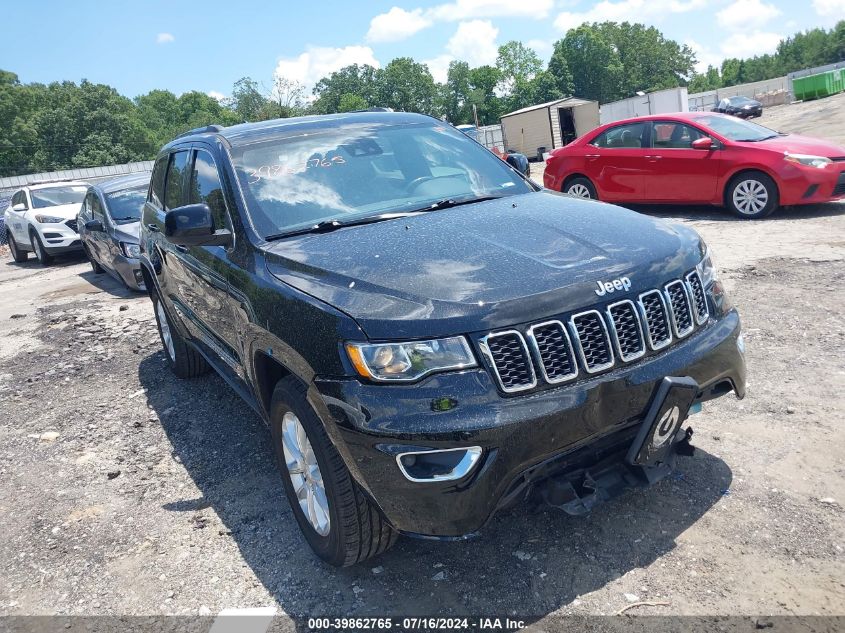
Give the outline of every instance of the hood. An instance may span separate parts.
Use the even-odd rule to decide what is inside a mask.
[[[266,252],[267,268],[273,276],[351,315],[371,339],[436,336],[485,330],[545,318],[615,300],[657,286],[693,268],[701,258],[703,244],[695,231],[610,205],[547,192],[538,192],[421,214],[417,216],[340,229],[330,233],[299,236],[272,243]],[[597,297],[597,281],[608,281],[625,276],[632,280],[630,292]]]
[[[775,137],[767,140],[754,143],[747,143],[751,146],[763,147],[783,152],[789,152],[799,154],[806,154],[833,158],[837,157],[841,158],[845,157],[845,147],[826,141],[815,138],[792,134]]]
[[[139,220],[134,222],[130,222],[118,224],[119,223],[114,223],[113,235],[116,240],[135,244],[139,243],[140,224]]]
[[[35,208],[30,211],[34,214],[57,217],[61,217],[66,220],[72,219],[76,219],[81,207],[81,203],[71,203],[73,204],[58,205],[40,208]]]

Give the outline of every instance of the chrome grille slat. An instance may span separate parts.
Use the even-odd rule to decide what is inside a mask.
[[[638,312],[633,302],[629,300],[624,300],[608,306],[607,313],[617,352],[622,361],[629,362],[635,360],[643,356],[646,351],[645,342]]]
[[[685,284],[680,280],[674,280],[664,287],[670,310],[669,310],[675,334],[678,338],[682,338],[689,334],[694,329],[694,325],[689,296]]]
[[[589,373],[596,373],[612,367],[614,363],[614,357],[607,328],[601,313],[596,310],[590,310],[573,315],[570,319],[570,325],[572,326],[579,355],[585,370]]]
[[[553,320],[531,326],[528,330],[528,338],[532,345],[537,356],[544,380],[552,385],[574,379],[578,374],[578,367],[571,341],[565,326],[561,321]]]
[[[662,349],[671,344],[673,337],[666,302],[660,290],[652,290],[639,295],[638,302],[646,326],[645,331],[651,349],[656,351]]]
[[[696,269],[677,279],[673,279],[658,289],[647,290],[633,300],[625,299],[610,304],[600,310],[592,309],[571,314],[567,319],[554,319],[490,333],[478,339],[479,346],[490,366],[501,390],[508,394],[534,389],[540,380],[552,385],[575,380],[583,370],[588,374],[595,374],[612,368],[620,362],[633,362],[645,356],[648,351],[656,352],[689,335],[699,326],[703,326],[710,317],[705,288]]]
[[[515,330],[508,330],[489,334],[481,340],[481,348],[487,356],[493,368],[502,390],[508,393],[523,391],[535,387],[537,383],[536,377],[528,348],[521,333]]]
[[[688,294],[692,299],[693,310],[695,317],[696,323],[700,325],[706,321],[709,316],[707,301],[702,281],[697,271],[692,271],[685,276]]]

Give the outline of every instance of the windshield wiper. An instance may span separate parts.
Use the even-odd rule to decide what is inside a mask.
[[[127,220],[139,221],[139,218],[134,216],[126,216],[128,217],[124,217],[112,218],[113,221],[129,221]]]
[[[767,136],[758,138],[748,139],[737,139],[737,141],[742,142],[758,142],[768,140],[772,138],[774,138],[779,135],[778,134],[774,134]]]
[[[409,216],[414,214],[414,212],[404,212],[402,213],[387,213],[370,216],[366,216],[355,220],[342,221],[338,220],[327,220],[302,228],[271,235],[264,237],[265,241],[272,241],[294,236],[316,233],[327,233],[344,227],[363,225]]]
[[[502,196],[492,195],[457,199],[442,199],[419,208],[407,211],[378,214],[357,219],[344,221],[338,220],[327,220],[302,228],[271,235],[264,237],[265,241],[273,241],[299,235],[330,232],[342,228],[368,224],[415,215],[421,213],[443,209],[472,203],[501,198]]]

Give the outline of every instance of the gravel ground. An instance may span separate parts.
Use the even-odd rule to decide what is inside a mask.
[[[336,571],[311,555],[288,508],[263,424],[216,375],[181,382],[167,370],[148,298],[127,291],[77,258],[63,258],[52,268],[14,264],[0,251],[0,403],[0,615],[55,614],[215,614],[226,608],[269,607],[291,614],[521,614],[542,625],[551,615],[610,614],[637,601],[659,601],[669,605],[637,607],[636,614],[845,614],[845,440],[841,428],[845,387],[845,203],[784,211],[764,222],[742,222],[714,209],[664,209],[656,214],[695,226],[715,250],[717,264],[743,317],[748,349],[749,390],[743,402],[729,396],[710,403],[692,421],[698,454],[681,460],[678,474],[647,491],[633,491],[581,518],[521,506],[496,517],[478,539],[456,544],[401,539],[394,549],[365,565]]]

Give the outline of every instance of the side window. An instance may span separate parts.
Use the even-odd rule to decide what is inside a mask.
[[[702,132],[688,125],[677,122],[668,121],[662,122],[653,123],[653,145],[655,148],[670,149],[692,149],[692,142],[704,136]]]
[[[164,209],[169,210],[181,206],[184,199],[184,177],[188,159],[188,151],[181,151],[171,154],[171,156],[166,176],[165,191],[165,202]]]
[[[591,144],[597,147],[604,148],[641,148],[645,146],[645,133],[647,128],[646,124],[642,122],[638,122],[614,127],[607,130],[594,139]]]
[[[12,201],[12,205],[19,204],[24,204],[24,206],[28,208],[25,192],[22,189],[14,194]]]
[[[89,194],[89,207],[92,214],[93,219],[97,219],[104,223],[105,223],[105,214],[99,197],[93,192]]]
[[[193,204],[206,203],[211,210],[215,229],[227,228],[225,198],[217,167],[211,155],[207,151],[198,150],[195,155],[190,182],[189,202]]]
[[[165,176],[169,155],[165,155],[158,158],[154,166],[149,193],[148,200],[159,208],[163,208]]]

